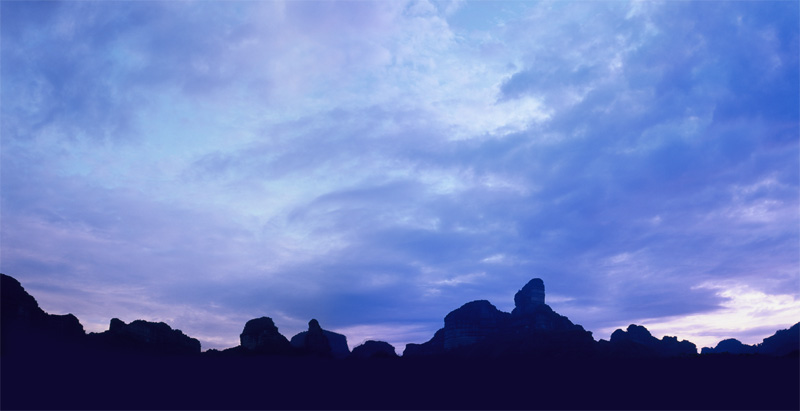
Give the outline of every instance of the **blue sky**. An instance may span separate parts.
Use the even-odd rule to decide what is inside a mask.
[[[706,347],[731,336],[751,344],[800,320],[799,6],[796,1],[613,2],[243,1],[19,1],[0,4],[1,271],[19,279],[49,313],[75,313],[89,331],[105,331],[110,319],[164,321],[201,341],[204,349],[234,346],[247,319],[267,315],[288,338],[316,317],[324,328],[344,333],[352,346],[370,338],[390,341],[401,352],[405,343],[427,341],[450,311],[471,300],[487,299],[503,310],[512,310],[514,293],[533,277],[544,278],[549,305],[601,338],[631,323],[646,325],[656,336],[676,335]]]

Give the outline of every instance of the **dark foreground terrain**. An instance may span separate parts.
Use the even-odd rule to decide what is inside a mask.
[[[710,355],[681,358],[555,360],[528,358],[511,360],[374,358],[367,360],[264,356],[242,357],[86,353],[74,355],[2,356],[2,409],[796,409],[800,408],[798,358],[727,355]]]

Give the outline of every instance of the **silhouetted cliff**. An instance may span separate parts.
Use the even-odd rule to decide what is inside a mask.
[[[779,330],[773,335],[764,339],[761,344],[753,345],[746,345],[735,339],[727,339],[719,342],[716,347],[712,348],[706,347],[702,349],[702,354],[720,354],[724,353],[735,354],[758,354],[776,356],[793,355],[797,356],[800,351],[800,323],[797,323],[788,329],[783,330]]]
[[[599,346],[605,355],[610,355],[628,357],[646,357],[650,356],[661,357],[670,357],[697,354],[696,345],[686,340],[678,341],[677,337],[666,336],[659,340],[651,335],[645,327],[632,324],[625,331],[618,329],[611,334],[610,341],[600,340]]]
[[[758,348],[758,353],[762,354],[780,356],[794,353],[796,354],[800,349],[800,323],[797,323],[788,329],[778,331],[772,336],[765,338]]]
[[[68,345],[80,344],[85,336],[85,332],[79,320],[73,314],[59,315],[49,314],[43,311],[33,297],[27,293],[20,283],[14,278],[0,273],[0,323],[2,327],[0,334],[0,352],[7,349],[46,350],[54,350],[62,348]]]
[[[404,356],[412,357],[449,355],[487,357],[519,356],[570,355],[588,355],[594,352],[594,341],[590,332],[584,330],[581,326],[573,324],[567,317],[556,314],[545,302],[544,284],[542,280],[537,278],[532,280],[515,294],[515,309],[510,313],[503,312],[487,301],[481,300],[470,302],[451,312],[444,319],[445,326],[437,332],[431,340],[422,344],[407,344]]]
[[[273,321],[270,317],[261,317],[247,321],[240,337],[240,344],[239,348],[245,352],[263,354],[287,354],[293,351],[289,342],[278,330]]]
[[[501,311],[485,300],[470,302],[451,312],[445,318],[444,336],[443,347],[445,351],[482,342],[504,328],[508,327],[511,315]]]
[[[516,293],[514,297],[515,307],[512,313],[516,316],[521,316],[532,312],[537,308],[545,304],[545,289],[543,279],[535,278],[528,282],[525,286]]]
[[[411,343],[407,344],[403,354],[404,357],[427,357],[439,355],[445,352],[444,345],[444,339],[445,331],[443,328],[436,331],[433,337],[428,341],[421,344]]]
[[[164,322],[150,322],[142,320],[136,320],[128,324],[114,317],[110,322],[109,329],[101,333],[88,335],[91,341],[109,348],[122,349],[128,351],[148,352],[164,354],[199,354],[201,350],[201,344],[197,339],[189,337],[179,330],[173,329]]]
[[[386,342],[382,341],[369,340],[354,348],[350,356],[351,358],[362,359],[385,358],[398,358],[394,346]]]
[[[290,344],[301,352],[309,352],[313,354],[325,356],[331,356],[335,358],[346,358],[350,353],[345,335],[322,329],[316,319],[312,319],[309,323],[309,330],[298,333],[290,339]]]
[[[736,354],[754,354],[758,352],[757,346],[749,345],[741,343],[739,340],[731,338],[720,341],[714,348],[706,347],[702,348],[701,353],[704,354],[719,354],[723,353]]]

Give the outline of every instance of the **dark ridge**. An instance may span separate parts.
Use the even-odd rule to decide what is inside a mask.
[[[503,312],[487,301],[481,300],[470,302],[451,312],[445,318],[443,328],[436,332],[431,340],[422,344],[407,344],[404,357],[418,357],[447,356],[486,358],[515,357],[546,357],[593,356],[598,353],[592,334],[579,325],[574,324],[566,317],[558,314],[545,304],[544,286],[542,279],[533,279],[515,295],[515,307],[512,313]]]
[[[773,335],[764,339],[761,344],[753,345],[746,345],[735,339],[727,339],[719,342],[716,347],[712,348],[707,347],[702,349],[702,354],[756,354],[776,356],[793,356],[797,357],[800,350],[800,322],[787,329],[783,330],[779,330]]]
[[[164,322],[150,322],[142,320],[136,320],[128,324],[116,318],[110,320],[109,330],[102,333],[89,335],[90,342],[104,347],[136,352],[148,352],[164,354],[199,354],[202,346],[198,340],[187,336],[179,330],[173,329]]]
[[[772,336],[765,338],[762,343],[758,345],[758,353],[762,354],[778,356],[785,356],[789,355],[797,357],[798,352],[800,349],[800,323],[797,323],[788,329],[778,331]]]
[[[59,315],[54,315],[46,313],[40,308],[37,302],[22,286],[17,280],[4,274],[0,274],[0,323],[3,327],[0,331],[0,352],[37,351],[63,351],[71,349],[84,343],[85,333],[84,328],[73,314]]]
[[[725,353],[730,354],[754,354],[758,352],[758,347],[756,346],[743,344],[739,340],[732,338],[720,341],[714,348],[706,347],[702,348],[701,353],[704,354],[721,354]]]
[[[687,356],[698,354],[695,344],[685,340],[679,342],[677,337],[666,336],[659,340],[651,335],[645,327],[632,324],[624,331],[618,329],[611,334],[610,341],[600,340],[599,345],[604,354],[621,357],[664,357]]]
[[[354,348],[350,356],[351,358],[362,359],[387,358],[398,358],[398,357],[395,351],[395,347],[388,343],[383,341],[369,340]]]
[[[347,344],[344,336],[324,330],[316,320],[310,320],[308,330],[287,340],[268,316],[246,322],[237,347],[201,353],[199,342],[164,323],[111,320],[108,331],[87,335],[75,316],[46,314],[15,278],[0,274],[1,284],[0,409],[800,409],[800,324],[778,331],[757,346],[746,346],[734,340],[723,340],[709,355],[697,355],[694,344],[673,337],[655,338],[643,326],[635,325],[614,332],[609,341],[594,341],[590,333],[544,304],[544,282],[533,280],[516,294],[513,313],[502,312],[487,301],[472,301],[446,315],[443,328],[424,344],[408,344],[402,358],[388,342],[368,341],[354,349],[346,361],[337,361]]]

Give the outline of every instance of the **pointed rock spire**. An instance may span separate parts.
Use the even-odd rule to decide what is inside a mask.
[[[331,356],[332,352],[330,343],[319,323],[316,319],[309,320],[309,328],[304,338],[305,348],[312,354],[323,356]]]
[[[534,278],[527,283],[523,288],[516,293],[514,297],[515,305],[515,312],[520,312],[522,313],[529,312],[537,307],[545,304],[545,290],[543,280],[539,278]]]

